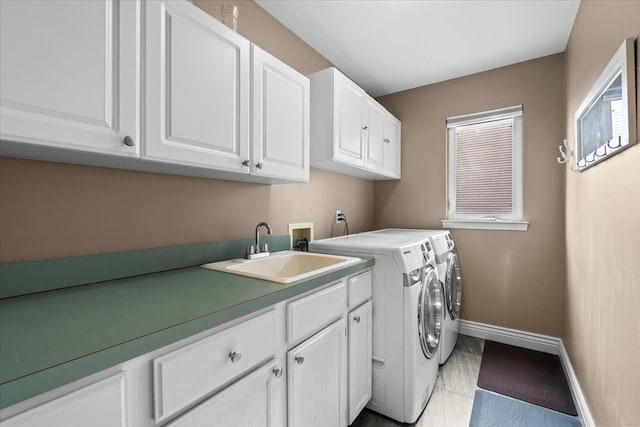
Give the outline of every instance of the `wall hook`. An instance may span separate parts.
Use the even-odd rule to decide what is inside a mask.
[[[563,144],[558,146],[559,151],[560,153],[560,157],[557,157],[557,163],[564,164],[571,159],[575,159],[575,149],[568,148],[568,143],[567,139],[563,139]],[[578,171],[578,169],[571,165],[571,171]]]

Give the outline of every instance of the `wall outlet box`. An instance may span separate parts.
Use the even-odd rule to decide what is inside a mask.
[[[290,248],[292,248],[295,242],[301,239],[307,239],[308,242],[313,241],[313,223],[293,223],[288,225],[289,229],[290,243]]]

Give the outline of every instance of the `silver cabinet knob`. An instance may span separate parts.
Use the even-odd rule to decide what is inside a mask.
[[[298,357],[297,355],[294,359],[297,363],[298,365],[302,365],[304,362],[304,356],[300,355]]]
[[[274,368],[272,372],[273,372],[275,378],[281,378],[283,373],[283,369],[281,368]]]
[[[126,145],[131,147],[135,145],[135,139],[129,136],[125,136],[123,139],[123,143]]]
[[[250,166],[250,161],[248,160],[244,160],[242,163],[243,166],[246,167]]]
[[[360,321],[361,320],[359,315],[355,315],[357,316],[354,316],[354,319],[355,323],[359,323]]]
[[[390,143],[391,142],[389,138],[385,138],[384,141],[386,143]]]
[[[241,359],[241,353],[239,352],[233,351],[228,354],[228,357],[232,363],[238,363]]]
[[[264,163],[260,162],[256,164],[256,168],[261,169],[263,168],[263,164]]]

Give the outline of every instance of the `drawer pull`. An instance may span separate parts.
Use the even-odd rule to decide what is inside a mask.
[[[240,352],[233,351],[229,353],[228,357],[231,361],[232,363],[236,363],[240,361],[242,356]]]
[[[281,378],[283,373],[283,369],[281,368],[275,368],[273,369],[273,373],[275,377],[276,378]]]
[[[300,355],[298,357],[297,355],[294,359],[297,363],[298,365],[302,365],[304,362],[304,356]]]
[[[361,320],[359,315],[355,315],[357,316],[354,316],[354,319],[355,323],[359,323],[360,321]]]

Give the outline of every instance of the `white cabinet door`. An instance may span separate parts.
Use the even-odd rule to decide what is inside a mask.
[[[286,389],[286,380],[282,363],[272,362],[241,379],[219,393],[206,400],[168,425],[174,427],[230,426],[237,427],[275,427],[285,425],[284,414],[284,408]]]
[[[394,117],[385,113],[384,118],[383,132],[384,150],[384,170],[387,175],[392,177],[399,178],[401,177],[401,123]]]
[[[334,116],[333,120],[334,124],[334,159],[346,163],[357,166],[364,166],[363,137],[364,126],[362,116],[364,91],[340,73],[335,72],[334,75]]]
[[[369,301],[358,308],[350,312],[348,318],[349,341],[348,346],[348,367],[349,373],[348,392],[349,424],[351,424],[366,405],[371,398],[372,388],[372,303]]]
[[[173,163],[249,173],[250,42],[187,1],[157,1],[146,1],[146,134],[143,158]]]
[[[139,88],[138,84],[139,60],[139,2],[98,0],[94,1],[27,1],[1,0],[0,5],[0,139],[21,143],[28,147],[42,146],[134,157],[139,156]]]
[[[253,44],[252,47],[252,79],[253,85],[252,150],[252,160],[251,173],[255,175],[304,181],[309,181],[309,103],[310,87],[308,78]]]
[[[347,377],[346,344],[346,333],[344,319],[337,321],[288,352],[287,357],[288,381],[288,399],[289,427],[305,427],[309,426],[324,427],[339,427],[347,425],[346,408],[346,381]]]
[[[385,111],[375,100],[368,96],[365,96],[364,105],[364,111],[366,127],[364,131],[365,151],[366,155],[365,160],[365,167],[370,170],[375,171],[383,171],[384,163],[383,128],[383,118]]]
[[[6,427],[82,427],[86,426],[107,427],[127,426],[126,389],[126,374],[120,373],[97,382],[13,417],[2,421],[1,426]]]

